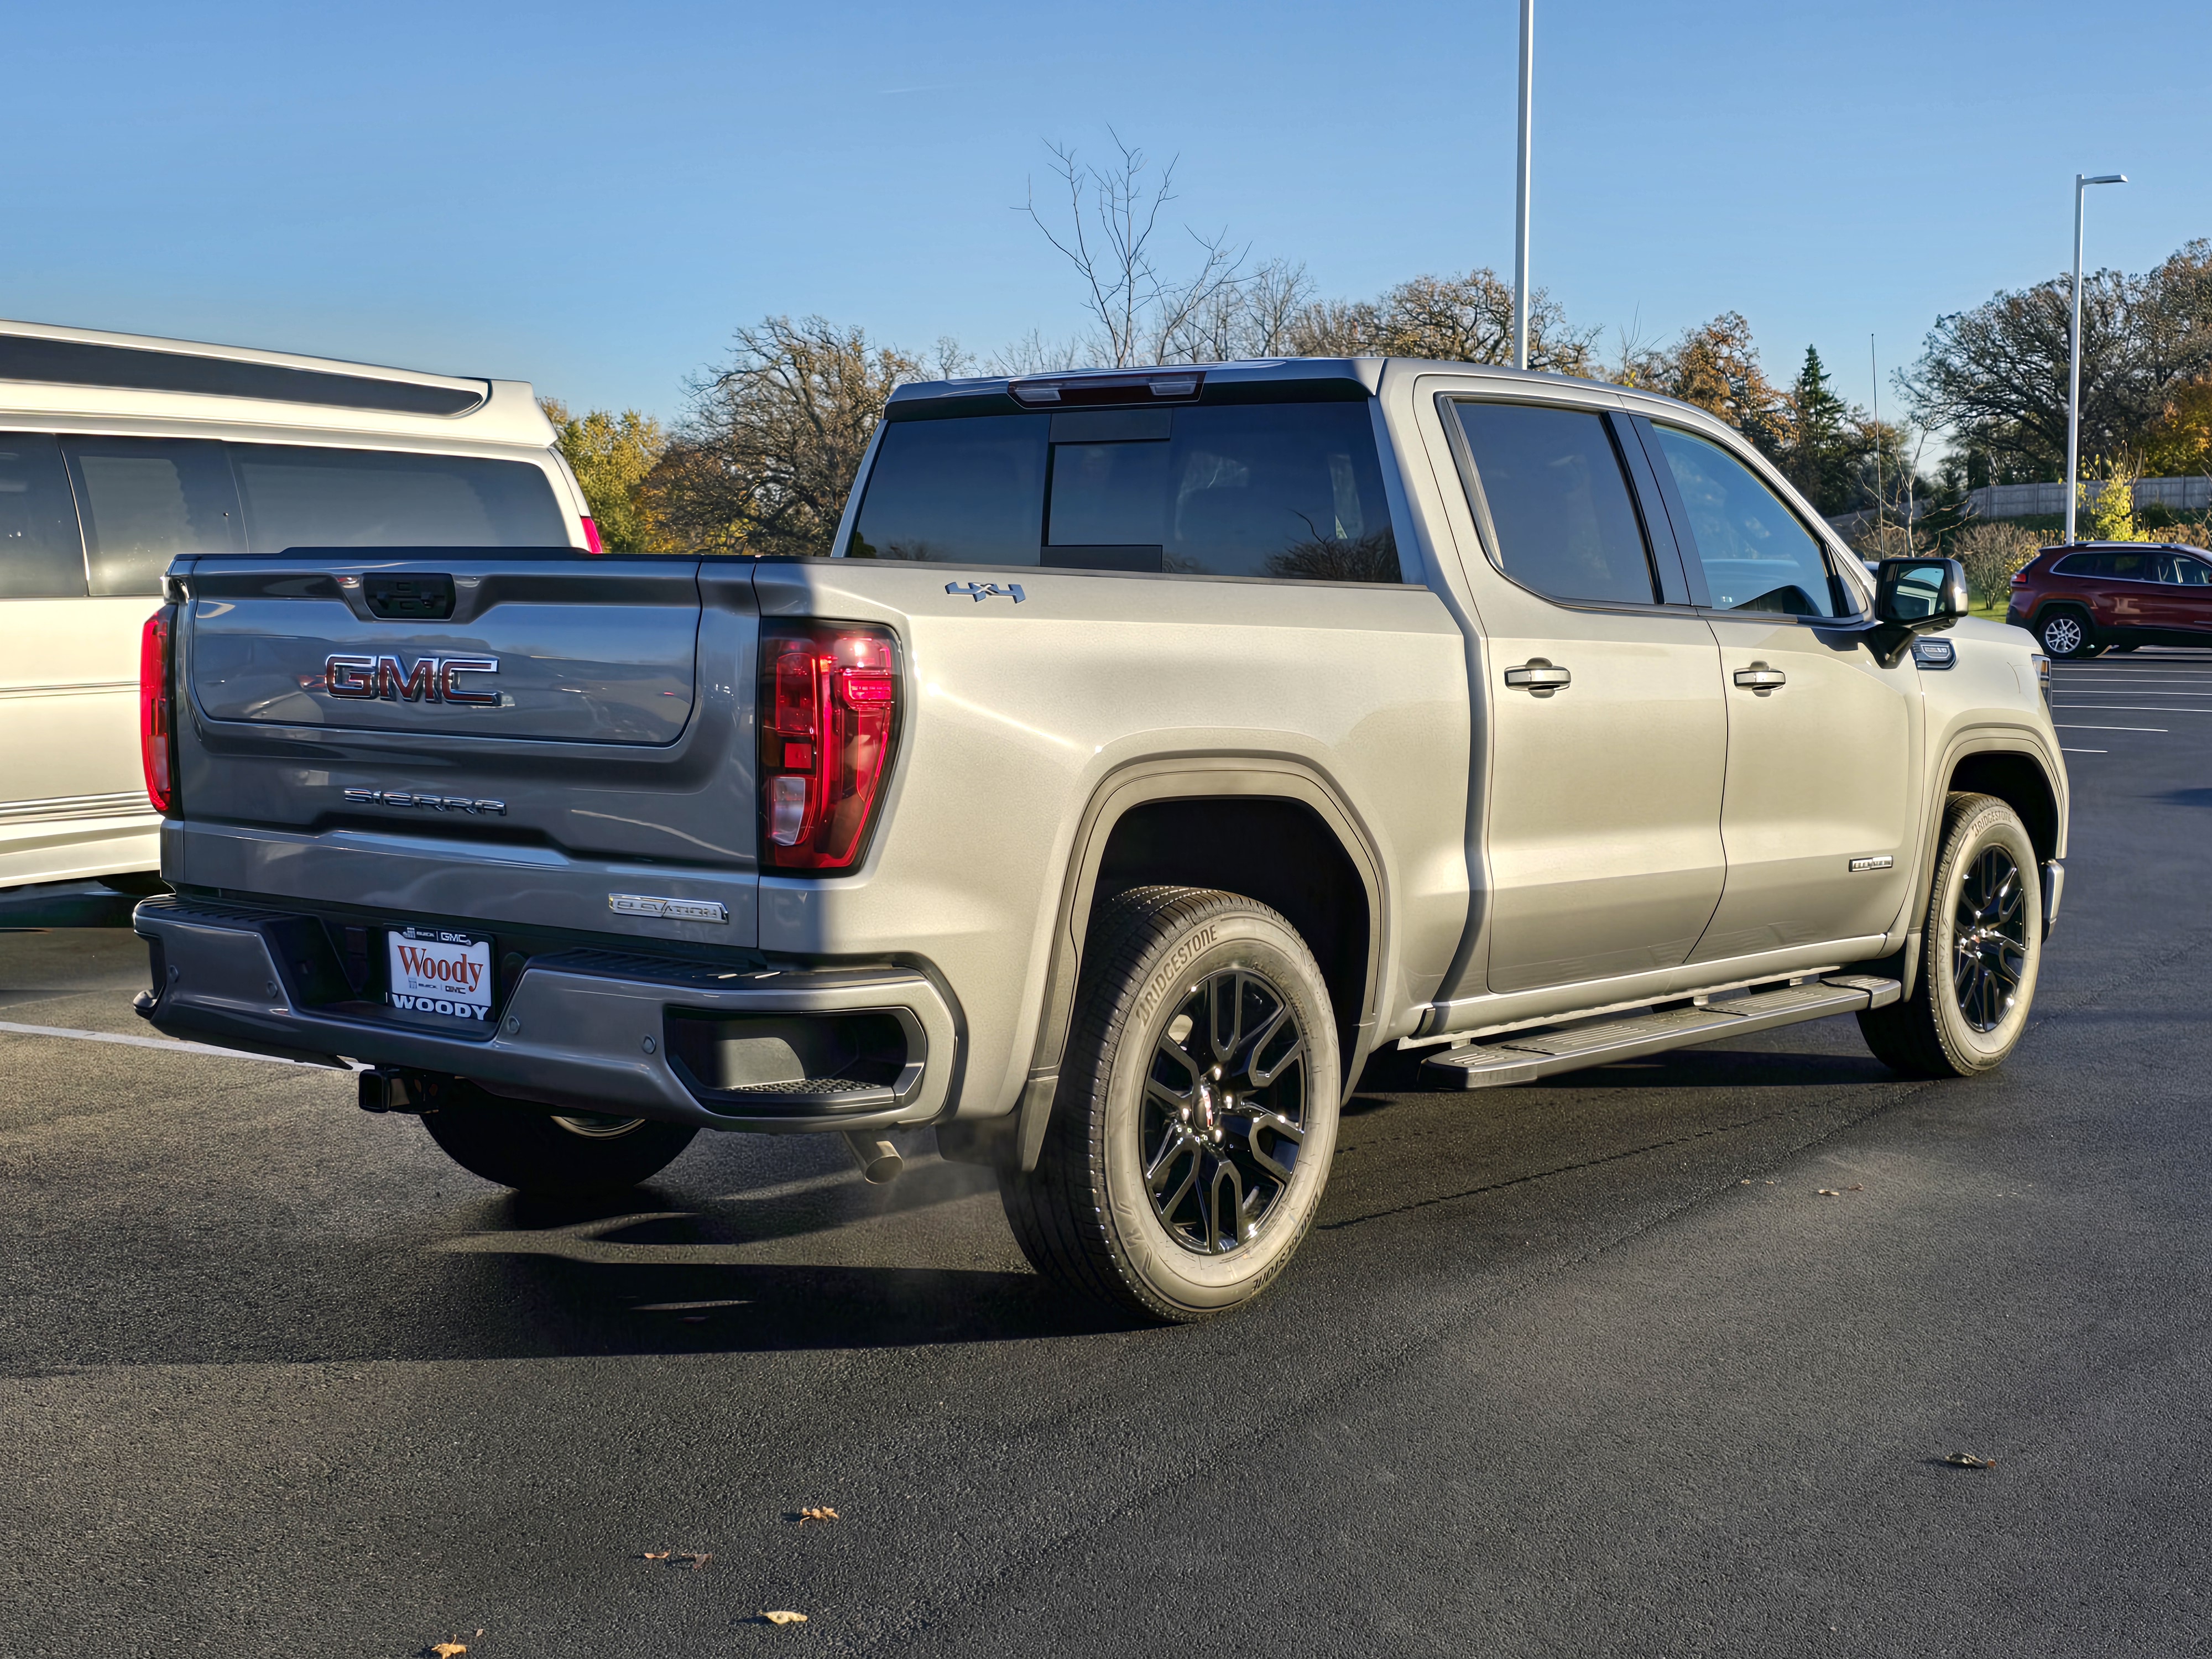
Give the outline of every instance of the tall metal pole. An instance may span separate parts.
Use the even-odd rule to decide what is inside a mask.
[[[2075,179],[2076,208],[2069,343],[2069,358],[2065,491],[2064,542],[2069,545],[2076,539],[2076,522],[2080,400],[2081,325],[2086,190],[2088,185],[2127,182],[2124,175],[2087,176],[2077,173]]]
[[[1529,247],[1533,78],[1533,35],[1534,0],[1521,0],[1520,23],[1518,149],[1516,174],[1516,188],[1513,366],[1518,370],[1527,370],[1529,307]]]

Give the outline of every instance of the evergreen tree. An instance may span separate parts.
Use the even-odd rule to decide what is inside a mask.
[[[1841,514],[1850,506],[1859,446],[1854,428],[1856,411],[1832,389],[1829,375],[1815,347],[1808,345],[1802,368],[1790,392],[1795,434],[1786,467],[1793,483],[1825,514]]]

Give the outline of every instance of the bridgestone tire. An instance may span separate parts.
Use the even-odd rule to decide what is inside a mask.
[[[547,1197],[586,1197],[617,1194],[653,1176],[675,1159],[696,1135],[696,1127],[644,1120],[607,1119],[596,1122],[586,1116],[569,1115],[574,1127],[544,1110],[499,1100],[464,1082],[448,1089],[447,1100],[420,1121],[439,1146],[459,1164],[480,1177],[521,1193]]]
[[[1948,800],[1943,837],[1921,931],[1921,957],[1912,996],[1884,1008],[1856,1016],[1869,1047],[1886,1065],[1911,1077],[1965,1078],[2000,1066],[2017,1044],[2027,1024],[2042,955],[2039,863],[2027,832],[2009,805],[1988,795],[1955,793]],[[2008,859],[2018,875],[2017,928],[2024,945],[2015,988],[1989,1030],[1979,1030],[1960,1005],[1960,912],[1968,884],[1986,854]]]
[[[1226,1312],[1257,1297],[1281,1272],[1310,1229],[1330,1170],[1340,1102],[1340,1063],[1328,991],[1310,951],[1284,916],[1249,898],[1215,890],[1162,886],[1130,890],[1105,906],[1089,933],[1066,1051],[1038,1164],[1032,1172],[1000,1171],[1002,1204],[1018,1243],[1037,1271],[1065,1287],[1147,1320],[1187,1323]],[[1172,1037],[1193,999],[1224,984],[1260,988],[1235,993],[1238,1006],[1282,1007],[1295,1022],[1304,1044],[1297,1089],[1303,1137],[1291,1150],[1287,1182],[1268,1176],[1249,1189],[1269,1198],[1246,1241],[1208,1247],[1176,1228],[1174,1206],[1164,1216],[1145,1170],[1149,1152],[1156,1172],[1168,1166],[1146,1143],[1148,1118],[1164,1111],[1154,1089],[1164,1043],[1198,1040]],[[1224,1093],[1213,1146],[1261,1148],[1262,1127],[1239,1128],[1264,1091],[1255,1088],[1242,1098]],[[1203,1146],[1192,1154],[1193,1185],[1206,1229],[1220,1218],[1221,1176],[1204,1177],[1207,1157],[1231,1161]],[[1246,1062],[1224,1060],[1230,1081],[1258,1079],[1279,1037],[1253,1043]],[[1276,1078],[1296,1077],[1285,1059]]]

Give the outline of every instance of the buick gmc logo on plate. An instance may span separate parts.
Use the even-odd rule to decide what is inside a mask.
[[[396,1009],[479,1020],[488,1020],[491,1000],[490,939],[452,931],[409,927],[391,931],[387,935],[390,972],[388,1001]]]

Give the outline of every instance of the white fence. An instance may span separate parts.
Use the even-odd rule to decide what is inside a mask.
[[[2012,519],[2036,515],[2063,515],[2066,507],[2066,489],[2062,483],[1988,485],[1968,492],[1969,510],[1975,518]],[[2185,477],[2139,479],[2134,483],[2134,502],[2138,510],[2155,503],[2177,511],[2212,510],[2212,475]],[[2103,488],[2102,483],[2087,482],[2083,485],[2088,500],[2094,501]]]

